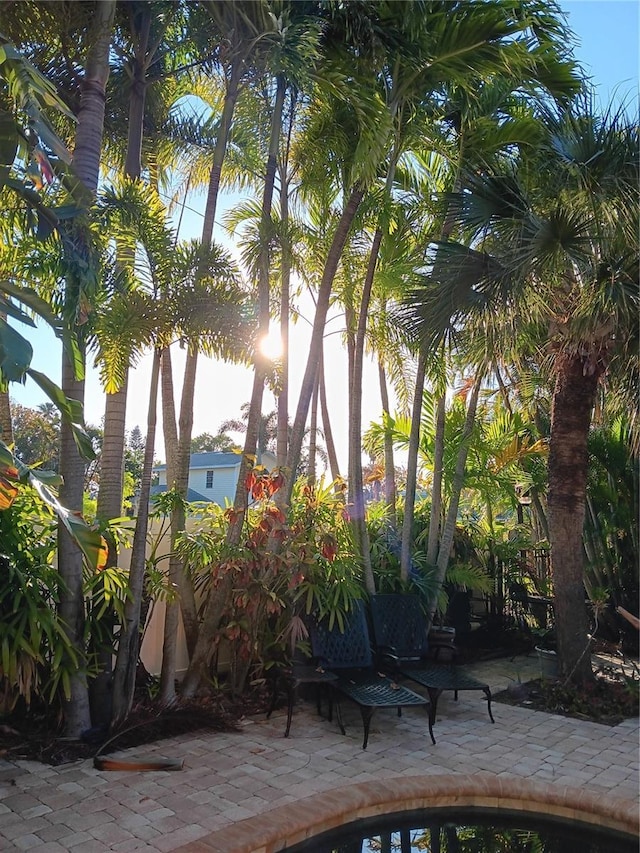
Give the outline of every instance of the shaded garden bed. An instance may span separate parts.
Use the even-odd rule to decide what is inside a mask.
[[[0,720],[0,760],[34,760],[53,766],[94,757],[99,751],[104,755],[124,749],[140,746],[197,731],[222,732],[237,731],[242,717],[267,710],[266,690],[260,686],[234,702],[222,693],[191,700],[172,709],[161,711],[147,699],[136,702],[124,728],[114,735],[102,730],[90,730],[81,741],[62,738],[59,730],[45,714],[34,711],[24,714],[16,713]]]
[[[574,718],[614,726],[626,719],[637,717],[639,713],[639,685],[637,681],[603,675],[598,675],[593,683],[581,688],[564,684],[560,681],[536,679],[525,683],[515,684],[493,696],[495,702],[532,709]]]

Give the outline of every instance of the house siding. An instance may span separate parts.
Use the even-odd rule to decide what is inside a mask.
[[[241,458],[238,454],[229,452],[208,452],[191,455],[188,485],[189,489],[199,494],[205,499],[224,507],[228,504],[232,504],[235,497],[236,487]],[[162,464],[154,468],[160,487],[167,487],[167,478],[166,465]],[[270,470],[275,466],[275,456],[266,452],[263,456],[263,465]],[[213,484],[211,488],[207,488],[207,471],[213,471]]]
[[[190,469],[189,486],[210,500],[224,507],[227,502],[233,502],[235,492],[239,466],[220,468],[213,466],[207,469]],[[206,478],[207,470],[214,470],[212,489],[206,487]]]

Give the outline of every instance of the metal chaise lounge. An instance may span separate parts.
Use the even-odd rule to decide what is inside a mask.
[[[353,609],[344,619],[344,631],[340,631],[337,622],[330,630],[326,621],[308,623],[313,654],[320,666],[338,675],[338,680],[331,685],[334,691],[345,696],[358,705],[362,718],[364,730],[363,750],[367,747],[371,720],[376,708],[396,708],[400,717],[402,708],[410,706],[424,706],[428,712],[427,721],[431,740],[435,744],[432,726],[434,717],[430,712],[430,700],[394,682],[394,680],[375,671],[363,602],[356,602]],[[342,720],[339,702],[337,708],[337,718],[342,735],[346,733]]]
[[[488,685],[473,678],[455,663],[440,663],[426,659],[428,647],[427,630],[427,620],[417,596],[409,594],[378,594],[372,596],[370,602],[372,622],[377,652],[381,667],[395,675],[403,676],[425,687],[431,701],[431,724],[435,722],[438,698],[444,690],[452,690],[457,701],[459,690],[482,691],[486,697],[490,721],[494,723],[491,707],[491,691]]]

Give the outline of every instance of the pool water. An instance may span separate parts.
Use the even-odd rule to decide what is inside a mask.
[[[638,838],[604,828],[548,816],[475,808],[448,808],[379,817],[356,822],[284,849],[288,853],[639,853]]]

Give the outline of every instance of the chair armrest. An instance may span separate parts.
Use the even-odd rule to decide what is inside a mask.
[[[400,658],[393,647],[385,646],[378,646],[375,650],[375,659],[378,667],[384,669],[385,667],[394,670],[398,670],[400,663]]]

